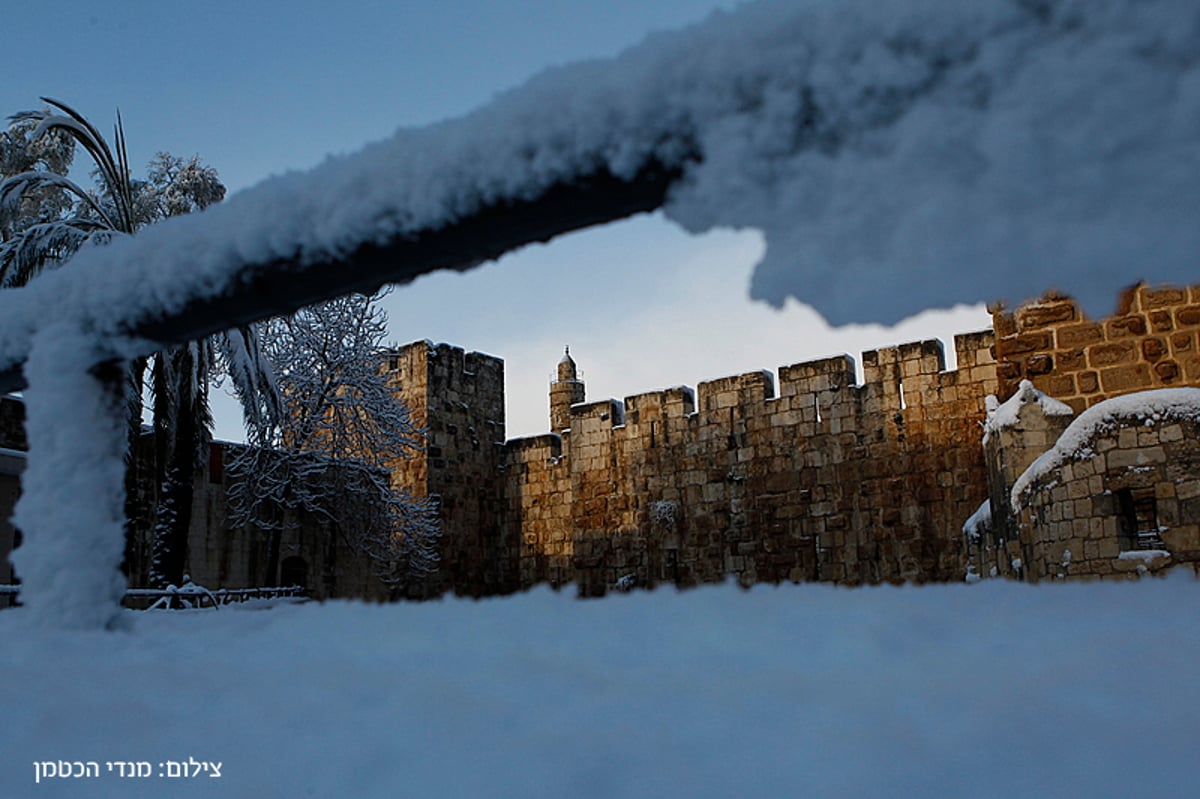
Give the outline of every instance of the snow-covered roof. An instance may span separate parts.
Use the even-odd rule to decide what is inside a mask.
[[[1022,380],[1016,393],[1005,402],[994,407],[989,407],[987,419],[985,423],[983,441],[986,443],[991,435],[1019,424],[1021,410],[1028,406],[1037,405],[1045,416],[1069,416],[1075,414],[1071,407],[1035,388],[1029,380]]]
[[[382,278],[404,281],[439,267],[467,268],[529,241],[652,207],[671,189],[666,214],[692,232],[720,226],[757,227],[766,233],[768,249],[752,280],[751,294],[778,304],[794,294],[834,321],[895,321],[924,309],[974,301],[1037,296],[1051,281],[1094,310],[1107,304],[1137,263],[1147,280],[1190,281],[1200,243],[1200,146],[1200,7],[1192,0],[973,0],[794,2],[763,0],[677,33],[654,36],[615,59],[552,69],[468,116],[398,134],[310,170],[276,176],[200,214],[164,221],[126,240],[80,252],[71,265],[0,297],[0,373],[25,359],[33,332],[46,318],[73,319],[101,339],[129,329],[146,339],[169,334],[150,323],[207,302],[209,324],[265,311],[273,279],[284,276],[298,295],[360,287]],[[550,196],[578,198],[604,180],[655,183],[645,195],[582,211],[558,225],[551,204],[535,212],[546,220],[510,237],[498,218],[472,232],[487,241],[421,253],[421,259],[398,258],[393,249],[485,214]],[[130,354],[155,347],[146,341],[127,344]]]
[[[1090,445],[1096,436],[1123,426],[1156,426],[1167,422],[1180,421],[1200,422],[1200,388],[1175,388],[1139,392],[1108,399],[1082,412],[1066,429],[1053,447],[1041,456],[1015,481],[1011,494],[1012,506],[1016,509],[1023,494],[1035,483],[1052,471],[1071,461],[1090,457],[1095,454]]]

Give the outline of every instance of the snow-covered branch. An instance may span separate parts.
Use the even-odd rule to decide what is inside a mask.
[[[375,574],[390,585],[435,569],[440,528],[434,500],[415,497],[392,482],[388,465],[422,447],[423,435],[380,367],[380,355],[386,332],[386,316],[370,297],[351,295],[264,324],[261,338],[264,356],[273,364],[283,408],[273,423],[249,425],[249,445],[232,451],[228,468],[233,480],[229,497],[230,524],[253,527],[268,535],[277,534],[297,510],[325,520],[368,560]]]

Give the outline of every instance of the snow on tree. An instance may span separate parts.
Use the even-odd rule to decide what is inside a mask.
[[[0,199],[0,287],[22,286],[46,269],[57,265],[86,245],[107,243],[115,236],[129,236],[155,221],[207,208],[223,199],[226,191],[215,170],[195,157],[184,159],[160,151],[150,162],[147,180],[136,180],[130,173],[123,126],[118,112],[113,147],[84,116],[65,103],[42,97],[51,108],[16,113],[2,141]],[[228,364],[230,376],[246,395],[260,395],[249,413],[271,412],[276,406],[272,379],[258,351],[254,330],[248,327],[180,345],[135,360],[130,368],[129,417],[132,438],[141,429],[143,382],[148,368],[153,396],[156,478],[162,489],[155,520],[151,581],[162,586],[181,583],[192,502],[192,481],[210,437],[211,418],[207,400],[208,384],[221,363]],[[87,192],[66,175],[76,143],[92,158],[95,189]]]
[[[277,423],[247,424],[250,444],[233,452],[226,467],[232,479],[229,497],[229,523],[234,526],[248,525],[270,536],[268,574],[278,568],[279,540],[285,524],[296,522],[296,510],[323,519],[356,550],[367,557],[376,576],[393,588],[436,569],[440,527],[435,500],[415,497],[392,481],[389,465],[421,448],[424,436],[381,368],[388,319],[373,297],[352,294],[264,323],[261,334],[263,352],[273,367],[283,408]]]
[[[18,119],[6,130],[0,131],[0,183],[23,173],[39,173],[66,177],[73,160],[74,152],[74,139],[58,131],[32,140],[29,135],[36,126],[35,121],[27,119]],[[61,216],[70,204],[70,196],[56,187],[44,187],[39,190],[25,191],[16,203],[0,203],[0,245],[5,245],[23,231]],[[5,282],[4,270],[0,269],[0,285]]]

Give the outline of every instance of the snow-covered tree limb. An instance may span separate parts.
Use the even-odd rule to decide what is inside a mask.
[[[227,467],[232,479],[229,500],[229,522],[234,526],[246,525],[277,536],[289,517],[284,511],[299,511],[326,520],[355,549],[366,556],[376,576],[393,587],[436,568],[440,529],[434,500],[415,497],[392,482],[389,464],[410,456],[422,446],[423,436],[382,370],[380,358],[386,333],[386,315],[373,299],[356,294],[304,309],[292,316],[271,320],[263,326],[263,352],[272,365],[283,410],[272,423],[248,425],[250,446],[234,450]]]

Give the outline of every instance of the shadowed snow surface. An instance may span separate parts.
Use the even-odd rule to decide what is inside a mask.
[[[1,612],[4,723],[0,751],[0,795],[10,797],[109,796],[602,797],[1177,795],[1191,779],[1180,772],[1200,731],[1195,664],[1200,661],[1195,579],[1180,575],[1133,584],[1028,585],[1004,583],[849,590],[817,585],[645,592],[584,603],[545,589],[504,599],[376,606],[347,603],[211,612],[133,614],[131,630],[115,633],[66,633],[32,629],[21,612]],[[148,761],[187,760],[221,762],[221,778],[52,780],[34,785],[34,760]]]

